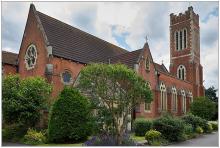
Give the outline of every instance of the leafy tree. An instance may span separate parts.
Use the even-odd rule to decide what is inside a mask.
[[[127,123],[129,122],[129,115],[138,103],[143,101],[152,102],[152,94],[150,90],[146,84],[145,80],[136,74],[133,70],[128,68],[124,65],[118,64],[113,65],[109,64],[92,64],[81,70],[81,71],[78,83],[78,88],[91,99],[93,104],[98,111],[101,108],[105,108],[111,116],[112,124],[111,123],[112,128],[112,132],[116,139],[118,145],[120,145],[122,141],[122,137],[126,130]],[[101,117],[104,118],[106,117]]]
[[[90,111],[91,113],[89,101],[79,93],[79,91],[73,88],[69,87],[65,87],[59,96],[59,99],[55,101],[51,109],[50,113],[50,117],[48,127],[48,131],[49,141],[57,143],[74,142],[86,139],[88,135],[92,134],[91,133],[90,118]]]
[[[50,94],[51,90],[51,86],[43,78],[39,77],[31,77],[21,80],[18,75],[8,75],[10,76],[6,76],[3,80],[3,85],[2,89],[3,95],[2,101],[3,109],[3,118],[4,122],[9,124],[18,123],[23,125],[27,127],[31,127],[33,126],[39,121],[40,117],[40,113],[39,111],[44,108],[45,108],[46,104],[46,101]]]
[[[190,106],[190,110],[192,113],[193,114],[207,120],[210,120],[214,115],[216,111],[215,103],[207,98],[205,97],[199,97],[195,99],[194,100],[191,104]]]
[[[214,88],[214,86],[213,86],[211,87],[210,87],[207,89],[205,89],[205,96],[214,102],[218,102],[218,98],[216,93],[217,93],[218,90]]]

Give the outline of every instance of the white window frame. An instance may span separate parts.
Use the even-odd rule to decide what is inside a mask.
[[[193,101],[193,97],[192,92],[189,92],[189,99],[190,105]]]
[[[166,111],[167,109],[167,96],[166,87],[164,83],[162,82],[160,85],[160,105],[161,111]]]
[[[148,71],[150,71],[150,61],[149,57],[146,57],[145,62],[145,69]],[[147,65],[148,63],[149,67],[147,68],[146,64]]]
[[[71,71],[66,69],[60,74],[61,80],[61,82],[65,85],[69,85],[73,84],[73,76]],[[64,82],[63,78],[63,74],[66,72],[70,73],[70,76],[71,74],[70,82]]]
[[[147,112],[151,112],[151,105],[153,103],[148,103],[145,101],[144,104],[144,111]],[[151,91],[151,86],[150,82],[147,81],[146,84],[149,88]],[[146,104],[148,104],[150,107],[149,109],[146,109]]]
[[[186,94],[184,90],[181,90],[182,100],[182,111],[185,115],[186,111]]]
[[[184,65],[179,65],[177,69],[177,78],[178,78],[182,80],[186,80],[186,69]],[[179,75],[179,70],[180,72],[180,78]]]
[[[27,71],[28,70],[30,70],[34,68],[37,62],[37,56],[38,52],[37,54],[37,49],[35,45],[33,44],[31,44],[31,46],[30,44],[26,50],[24,58],[25,63]],[[33,64],[32,62],[33,65],[31,66],[28,64],[27,59],[30,58],[28,54],[28,51],[32,49],[34,49],[36,54],[37,55],[32,55],[30,56],[34,56],[35,60]]]
[[[178,104],[177,91],[175,87],[173,85],[172,90],[172,103],[171,101],[172,107],[172,111],[177,112],[178,110]]]

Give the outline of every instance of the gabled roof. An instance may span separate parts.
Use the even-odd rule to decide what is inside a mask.
[[[160,72],[167,74],[170,74],[164,65],[165,64],[161,64],[161,65],[157,63],[154,63],[155,69]]]
[[[108,42],[103,40],[83,31],[69,25],[56,19],[42,13],[38,11],[36,11],[36,15],[38,15],[40,21],[45,32],[47,38],[49,42],[50,46],[52,46],[52,54],[55,56],[64,58],[83,63],[98,62],[105,60],[109,57],[115,56],[120,54],[127,53],[128,51],[124,49],[114,45]],[[34,7],[33,5],[31,8]]]
[[[114,63],[119,63],[127,65],[128,67],[133,69],[134,68],[134,64],[137,64],[141,54],[143,50],[144,49],[139,49],[131,52],[129,52],[115,56],[111,57],[108,59],[106,59],[105,63],[116,64]]]
[[[18,54],[10,52],[4,51],[2,51],[2,63],[4,64],[8,64],[17,66],[18,65],[17,62]]]

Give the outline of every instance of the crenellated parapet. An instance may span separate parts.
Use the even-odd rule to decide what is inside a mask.
[[[191,19],[192,20],[193,20],[195,24],[199,25],[199,15],[197,14],[193,11],[193,7],[191,5],[186,12],[185,10],[185,13],[180,13],[177,15],[176,15],[173,13],[170,14],[170,25],[174,25],[174,24],[186,21]]]

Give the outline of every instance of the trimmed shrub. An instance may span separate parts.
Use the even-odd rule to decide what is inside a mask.
[[[184,129],[184,124],[181,120],[177,118],[173,118],[168,116],[164,117],[162,117],[158,119],[154,120],[153,125],[153,129],[155,129],[161,133],[164,138],[171,142],[177,141],[181,141],[183,139]]]
[[[145,139],[147,140],[150,145],[157,143],[156,146],[157,144],[161,145],[160,141],[161,135],[162,134],[158,131],[154,130],[150,129],[152,130],[147,131],[145,135]]]
[[[189,114],[184,116],[183,115],[182,119],[185,123],[186,124],[191,124],[193,128],[193,131],[195,131],[196,127],[200,126],[201,127],[205,129],[207,128],[207,121],[206,120],[192,114]]]
[[[218,129],[218,123],[216,122],[210,122],[214,131],[217,131]]]
[[[28,129],[28,130],[25,136],[24,135],[24,139],[23,139],[25,144],[31,145],[35,145],[44,144],[46,142],[46,138],[44,134],[41,132],[37,132],[37,131],[32,129]]]
[[[134,123],[134,131],[136,136],[145,136],[145,133],[151,129],[153,124],[152,121],[141,118],[137,119],[136,119]]]
[[[203,133],[203,130],[199,125],[196,129],[196,133],[201,134]]]
[[[185,134],[190,136],[193,132],[193,128],[191,124],[185,124],[184,127],[184,132]]]
[[[194,100],[191,104],[190,106],[190,110],[192,113],[193,114],[198,116],[202,118],[207,120],[211,120],[214,116],[216,112],[216,104],[209,99],[205,97],[199,97],[195,99]]]
[[[81,95],[79,91],[74,88],[69,87],[65,87],[61,93],[60,93],[59,97],[55,102],[52,107],[50,113],[48,128],[48,137],[50,142],[58,143],[75,142],[76,142],[87,139],[91,132],[90,119],[90,105],[88,101],[85,97]]]
[[[210,133],[214,130],[213,129],[212,124],[211,123],[207,123],[206,128],[207,126],[206,131],[203,132]]]

